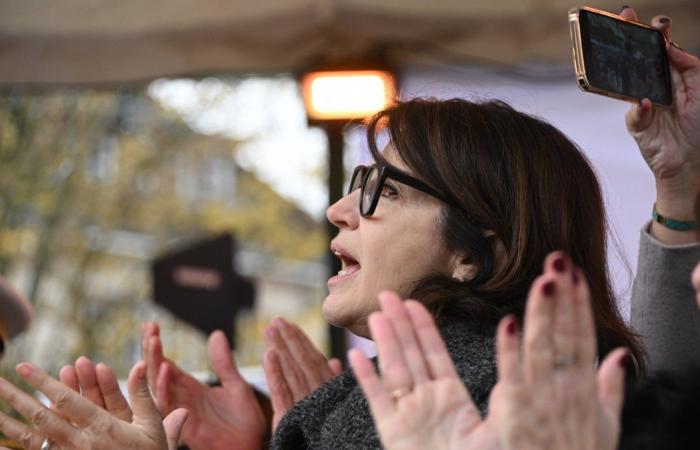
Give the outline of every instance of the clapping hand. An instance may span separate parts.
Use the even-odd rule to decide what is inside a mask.
[[[342,369],[340,361],[336,358],[327,360],[323,354],[315,348],[310,340],[298,326],[289,323],[281,318],[275,318],[269,326],[264,331],[266,350],[263,362],[268,384],[273,411],[273,430],[282,418],[292,406],[318,387],[339,374]]]
[[[214,371],[221,382],[221,386],[211,387],[200,382],[164,357],[157,323],[147,323],[142,326],[142,347],[148,367],[148,381],[155,395],[156,403],[161,414],[166,414],[178,407],[188,408],[189,417],[183,429],[182,438],[192,450],[205,450],[232,449],[245,450],[262,448],[264,438],[269,428],[259,404],[251,387],[240,375],[233,360],[231,350],[224,334],[220,330],[211,334],[208,341],[208,355]]]
[[[48,397],[54,405],[54,410],[45,407],[36,399],[5,380],[0,378],[0,398],[12,405],[34,427],[20,422],[0,413],[0,432],[19,442],[27,449],[38,450],[46,438],[52,442],[51,449],[115,449],[136,448],[146,450],[176,449],[180,432],[187,416],[187,410],[177,409],[162,420],[149,392],[146,380],[146,364],[140,361],[132,369],[128,379],[128,389],[133,408],[133,421],[127,422],[116,417],[50,376],[43,370],[31,364],[23,363],[17,366],[17,373],[33,387]]]
[[[378,347],[381,378],[376,374],[373,365],[360,351],[352,350],[349,356],[357,378],[366,395],[383,444],[388,449],[517,449],[548,450],[556,448],[612,450],[616,448],[619,434],[624,382],[624,366],[628,358],[626,349],[617,349],[607,356],[597,371],[595,367],[596,354],[595,333],[588,286],[581,270],[573,266],[564,254],[557,252],[547,257],[543,274],[533,284],[528,297],[523,336],[519,335],[516,318],[509,316],[502,320],[497,329],[497,357],[499,380],[490,397],[488,417],[483,420],[457,373],[432,318],[420,303],[410,300],[403,302],[392,292],[380,293],[381,312],[374,313],[369,320],[370,331]]]

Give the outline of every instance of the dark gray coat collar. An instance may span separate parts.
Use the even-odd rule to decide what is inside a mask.
[[[350,370],[346,370],[342,374],[316,390],[297,404],[284,416],[275,433],[272,445],[273,449],[380,449],[381,447],[367,403],[362,391]],[[489,394],[496,381],[494,330],[486,334],[476,332],[474,328],[460,322],[448,322],[441,327],[441,332],[457,368],[458,374],[468,388],[472,398],[482,412],[486,412]]]

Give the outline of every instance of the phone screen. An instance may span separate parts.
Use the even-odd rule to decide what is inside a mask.
[[[581,29],[581,41],[588,82],[594,87],[639,99],[648,98],[654,103],[668,105],[674,103],[664,35],[659,31],[643,27],[581,9],[579,17]]]

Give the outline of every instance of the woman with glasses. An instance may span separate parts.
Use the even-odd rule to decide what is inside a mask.
[[[527,294],[548,253],[559,249],[570,257],[553,260],[552,267],[563,274],[576,264],[590,283],[599,359],[618,347],[627,347],[637,372],[645,368],[639,345],[617,312],[607,272],[605,217],[600,187],[591,166],[578,148],[554,127],[498,101],[478,103],[457,99],[443,101],[418,99],[402,102],[374,116],[368,123],[368,142],[375,164],[355,169],[347,195],[327,209],[327,217],[339,230],[330,247],[343,264],[341,270],[330,278],[322,312],[330,323],[369,338],[368,316],[379,309],[377,298],[381,290],[394,290],[400,297],[420,300],[435,318],[459,374],[480,413],[487,413],[487,398],[496,381],[494,338],[497,322],[509,313],[521,319]],[[363,391],[349,370],[335,376],[338,368],[312,347],[299,328],[279,319],[264,331],[268,348],[264,362],[270,388],[276,430],[272,439],[272,448],[381,448]],[[145,324],[142,339],[149,383],[162,416],[180,407],[189,410],[181,437],[191,449],[261,448],[270,429],[255,396],[235,368],[224,335],[214,332],[209,341],[209,355],[222,386],[206,387],[163,357],[157,325]],[[396,399],[412,391],[412,380],[398,375],[387,388]],[[576,359],[576,353],[566,346],[557,349],[554,362],[557,367],[569,367]],[[390,143],[381,150],[376,143],[379,133],[387,133]],[[389,360],[378,360],[383,374],[394,370]]]

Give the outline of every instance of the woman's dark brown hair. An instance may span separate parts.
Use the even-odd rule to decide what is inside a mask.
[[[598,352],[601,357],[616,347],[628,347],[640,372],[644,370],[643,353],[636,337],[624,323],[617,308],[606,267],[606,219],[600,187],[594,172],[584,155],[574,144],[552,125],[516,110],[500,100],[476,103],[460,99],[438,100],[416,99],[400,103],[374,116],[368,123],[367,135],[370,151],[376,160],[388,165],[377,146],[377,134],[382,129],[387,129],[392,147],[414,175],[455,202],[460,208],[446,205],[439,221],[446,244],[450,250],[468,255],[479,268],[474,279],[461,282],[447,276],[435,275],[419,281],[411,296],[427,304],[437,318],[459,315],[473,323],[492,328],[506,314],[513,313],[521,317],[529,287],[541,271],[546,254],[561,249],[584,271],[590,284],[597,330]],[[491,230],[504,244],[506,251],[505,263],[495,267],[492,245],[483,230]]]

